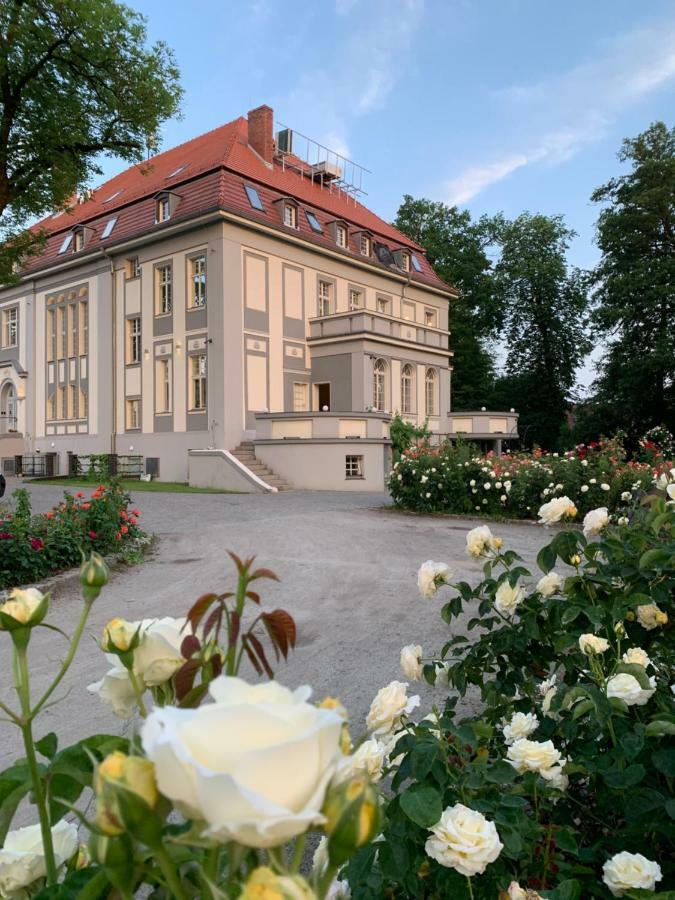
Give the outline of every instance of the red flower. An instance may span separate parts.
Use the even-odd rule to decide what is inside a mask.
[[[54,513],[50,511],[45,514],[45,517],[48,519],[52,519],[54,515]]]
[[[35,551],[41,551],[44,547],[44,543],[41,539],[37,538],[32,538],[30,542],[31,544],[31,548]]]
[[[131,516],[129,520],[131,525],[137,525],[137,520],[135,516]]]
[[[83,503],[80,508],[84,510],[86,510],[90,509],[91,504],[89,503]]]
[[[120,511],[120,516],[124,522],[128,520],[128,516],[127,512],[123,509],[121,510]]]
[[[133,509],[132,512],[133,515],[137,517],[140,517],[141,513],[138,509]]]
[[[124,525],[120,528],[121,535],[122,534],[126,535],[128,532],[129,531],[128,526]]]
[[[0,532],[0,540],[10,540],[14,537],[11,533],[7,532]]]
[[[97,539],[97,533],[94,531],[90,531],[89,533],[89,537],[92,541]]]
[[[84,497],[85,496],[83,492],[80,491],[75,494],[76,498],[80,499]]]

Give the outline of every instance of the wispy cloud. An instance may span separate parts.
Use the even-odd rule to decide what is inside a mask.
[[[314,138],[349,157],[349,129],[355,120],[385,107],[400,76],[405,71],[407,55],[423,21],[425,0],[399,0],[393,15],[389,0],[371,0],[367,3],[350,0],[335,0],[335,14],[342,19],[358,13],[358,28],[349,28],[344,40],[336,39],[331,57],[319,67],[303,73],[299,82],[282,103],[287,118],[307,122]]]
[[[628,33],[605,43],[593,61],[577,66],[555,79],[534,84],[510,86],[495,93],[492,97],[508,111],[509,133],[515,129],[519,136],[525,135],[527,139],[516,142],[503,155],[472,165],[445,183],[445,195],[449,203],[466,203],[482,191],[526,166],[534,164],[557,165],[569,159],[588,145],[601,139],[623,109],[636,103],[675,78],[675,16]],[[510,140],[505,134],[504,144]]]

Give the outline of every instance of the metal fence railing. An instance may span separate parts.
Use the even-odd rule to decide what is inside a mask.
[[[35,453],[33,454],[18,455],[14,457],[15,465],[14,467],[16,475],[36,477],[52,477],[59,474],[59,458],[57,453]]]

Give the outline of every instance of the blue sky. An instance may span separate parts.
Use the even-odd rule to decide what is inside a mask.
[[[366,180],[367,205],[388,220],[394,217],[403,193],[464,205],[475,215],[500,211],[512,217],[523,211],[561,213],[578,234],[569,256],[576,265],[590,266],[598,259],[592,236],[598,209],[588,200],[593,189],[621,170],[616,155],[623,137],[635,135],[658,118],[675,125],[675,6],[671,0],[563,0],[338,0],[195,0],[191,3],[162,0],[128,0],[149,18],[150,37],[163,39],[175,49],[186,92],[183,119],[165,124],[162,146],[169,147],[229,120],[264,102],[272,106],[278,120],[347,155],[373,172]],[[120,169],[111,161],[105,174]]]

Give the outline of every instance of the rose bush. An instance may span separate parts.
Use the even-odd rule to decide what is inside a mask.
[[[64,494],[64,500],[52,510],[44,514],[32,515],[29,496],[25,488],[14,491],[12,504],[0,509],[0,590],[36,581],[81,563],[82,555],[94,551],[102,555],[126,555],[141,546],[146,537],[139,524],[140,510],[131,507],[131,499],[114,480],[106,485],[99,485],[89,496],[82,492]]]
[[[478,455],[467,445],[448,445],[435,449],[423,446],[405,451],[395,463],[388,479],[389,490],[396,506],[414,511],[467,514],[534,519],[540,510],[546,525],[564,519],[568,508],[574,508],[582,517],[591,510],[603,507],[619,518],[630,506],[635,495],[650,488],[655,479],[673,468],[673,459],[661,455],[648,461],[627,461],[620,439],[588,445],[580,445],[568,453],[519,452],[507,453],[500,457]]]
[[[626,510],[627,524],[612,524],[598,511],[590,537],[578,529],[560,530],[538,553],[538,577],[485,526],[467,534],[467,555],[483,568],[475,584],[464,581],[438,590],[449,593],[440,612],[451,633],[439,652],[420,659],[425,680],[452,688],[445,702],[415,723],[409,713],[393,723],[390,733],[377,736],[389,749],[383,774],[391,776],[392,791],[386,803],[381,836],[354,856],[345,871],[353,896],[362,900],[453,897],[480,900],[583,900],[616,896],[672,899],[675,894],[675,628],[675,508],[672,477],[660,481],[661,494],[646,496]],[[456,619],[468,612],[474,641],[452,631]],[[480,715],[467,715],[464,697],[470,694],[472,708],[481,707]],[[401,658],[411,678],[410,654]]]

